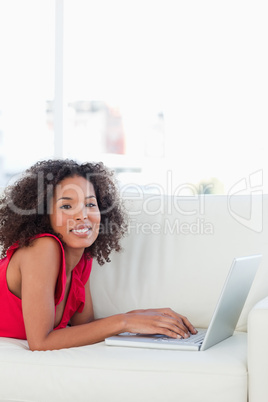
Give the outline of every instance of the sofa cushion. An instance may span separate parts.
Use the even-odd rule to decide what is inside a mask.
[[[76,348],[42,352],[38,351],[32,352],[28,350],[27,342],[4,338],[0,338],[0,376],[1,380],[0,399],[5,401],[52,402],[82,402],[90,400],[96,402],[110,401],[125,402],[171,401],[196,402],[247,402],[247,365],[246,361],[247,337],[246,333],[236,333],[234,336],[203,352],[188,352],[116,347],[106,346],[103,342],[94,345]]]

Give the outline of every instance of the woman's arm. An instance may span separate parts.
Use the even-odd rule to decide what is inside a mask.
[[[136,333],[160,333],[169,322],[169,327],[173,322],[179,331],[181,332],[169,334],[169,336],[177,336],[188,337],[190,332],[193,334],[197,332],[193,325],[189,321],[186,317],[176,313],[169,308],[164,308],[160,309],[134,310],[124,315],[124,324],[128,328],[121,332],[126,331]],[[93,305],[90,290],[89,279],[85,286],[85,307],[81,313],[75,313],[71,320],[71,326],[80,325],[94,321]],[[163,322],[164,318],[166,318],[168,322]],[[170,331],[167,327],[166,331]]]
[[[89,287],[87,282],[86,289],[86,302],[84,315],[74,314],[73,323],[81,324],[53,331],[55,320],[55,311],[54,294],[59,270],[61,254],[59,245],[53,238],[45,237],[36,240],[32,246],[21,250],[20,266],[22,278],[22,306],[27,338],[31,350],[49,350],[66,348],[92,344],[103,340],[107,337],[123,332],[146,333],[154,334],[158,333],[174,337],[181,336],[185,337],[191,329],[187,320],[168,309],[132,311],[126,314],[120,314],[87,323],[81,323],[93,319],[93,310]]]

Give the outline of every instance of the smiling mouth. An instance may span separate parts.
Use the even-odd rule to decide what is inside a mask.
[[[76,235],[84,235],[88,234],[91,230],[91,228],[89,227],[85,227],[81,228],[75,228],[71,230],[72,233]]]

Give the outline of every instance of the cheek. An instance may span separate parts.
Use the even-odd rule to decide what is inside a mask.
[[[62,211],[56,211],[58,212],[54,212],[53,215],[50,220],[52,225],[52,227],[57,228],[62,227],[67,225],[68,221],[70,218],[67,214],[60,212]]]
[[[101,220],[101,218],[100,214],[99,214],[95,216],[93,221],[94,227],[97,232],[99,232]]]
[[[93,214],[91,218],[93,223],[97,225],[98,224],[100,224],[101,220],[101,216],[100,212],[97,212]]]
[[[94,221],[94,226],[96,231],[97,230],[99,233],[100,223],[101,222],[100,219],[98,219]]]

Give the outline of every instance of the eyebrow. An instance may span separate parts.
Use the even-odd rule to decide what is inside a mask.
[[[73,198],[72,197],[68,197],[64,196],[65,197],[59,197],[61,198],[57,199],[57,201],[64,200],[72,200]],[[88,195],[90,196],[86,196],[85,199],[94,198],[96,199],[96,196],[92,195]]]

